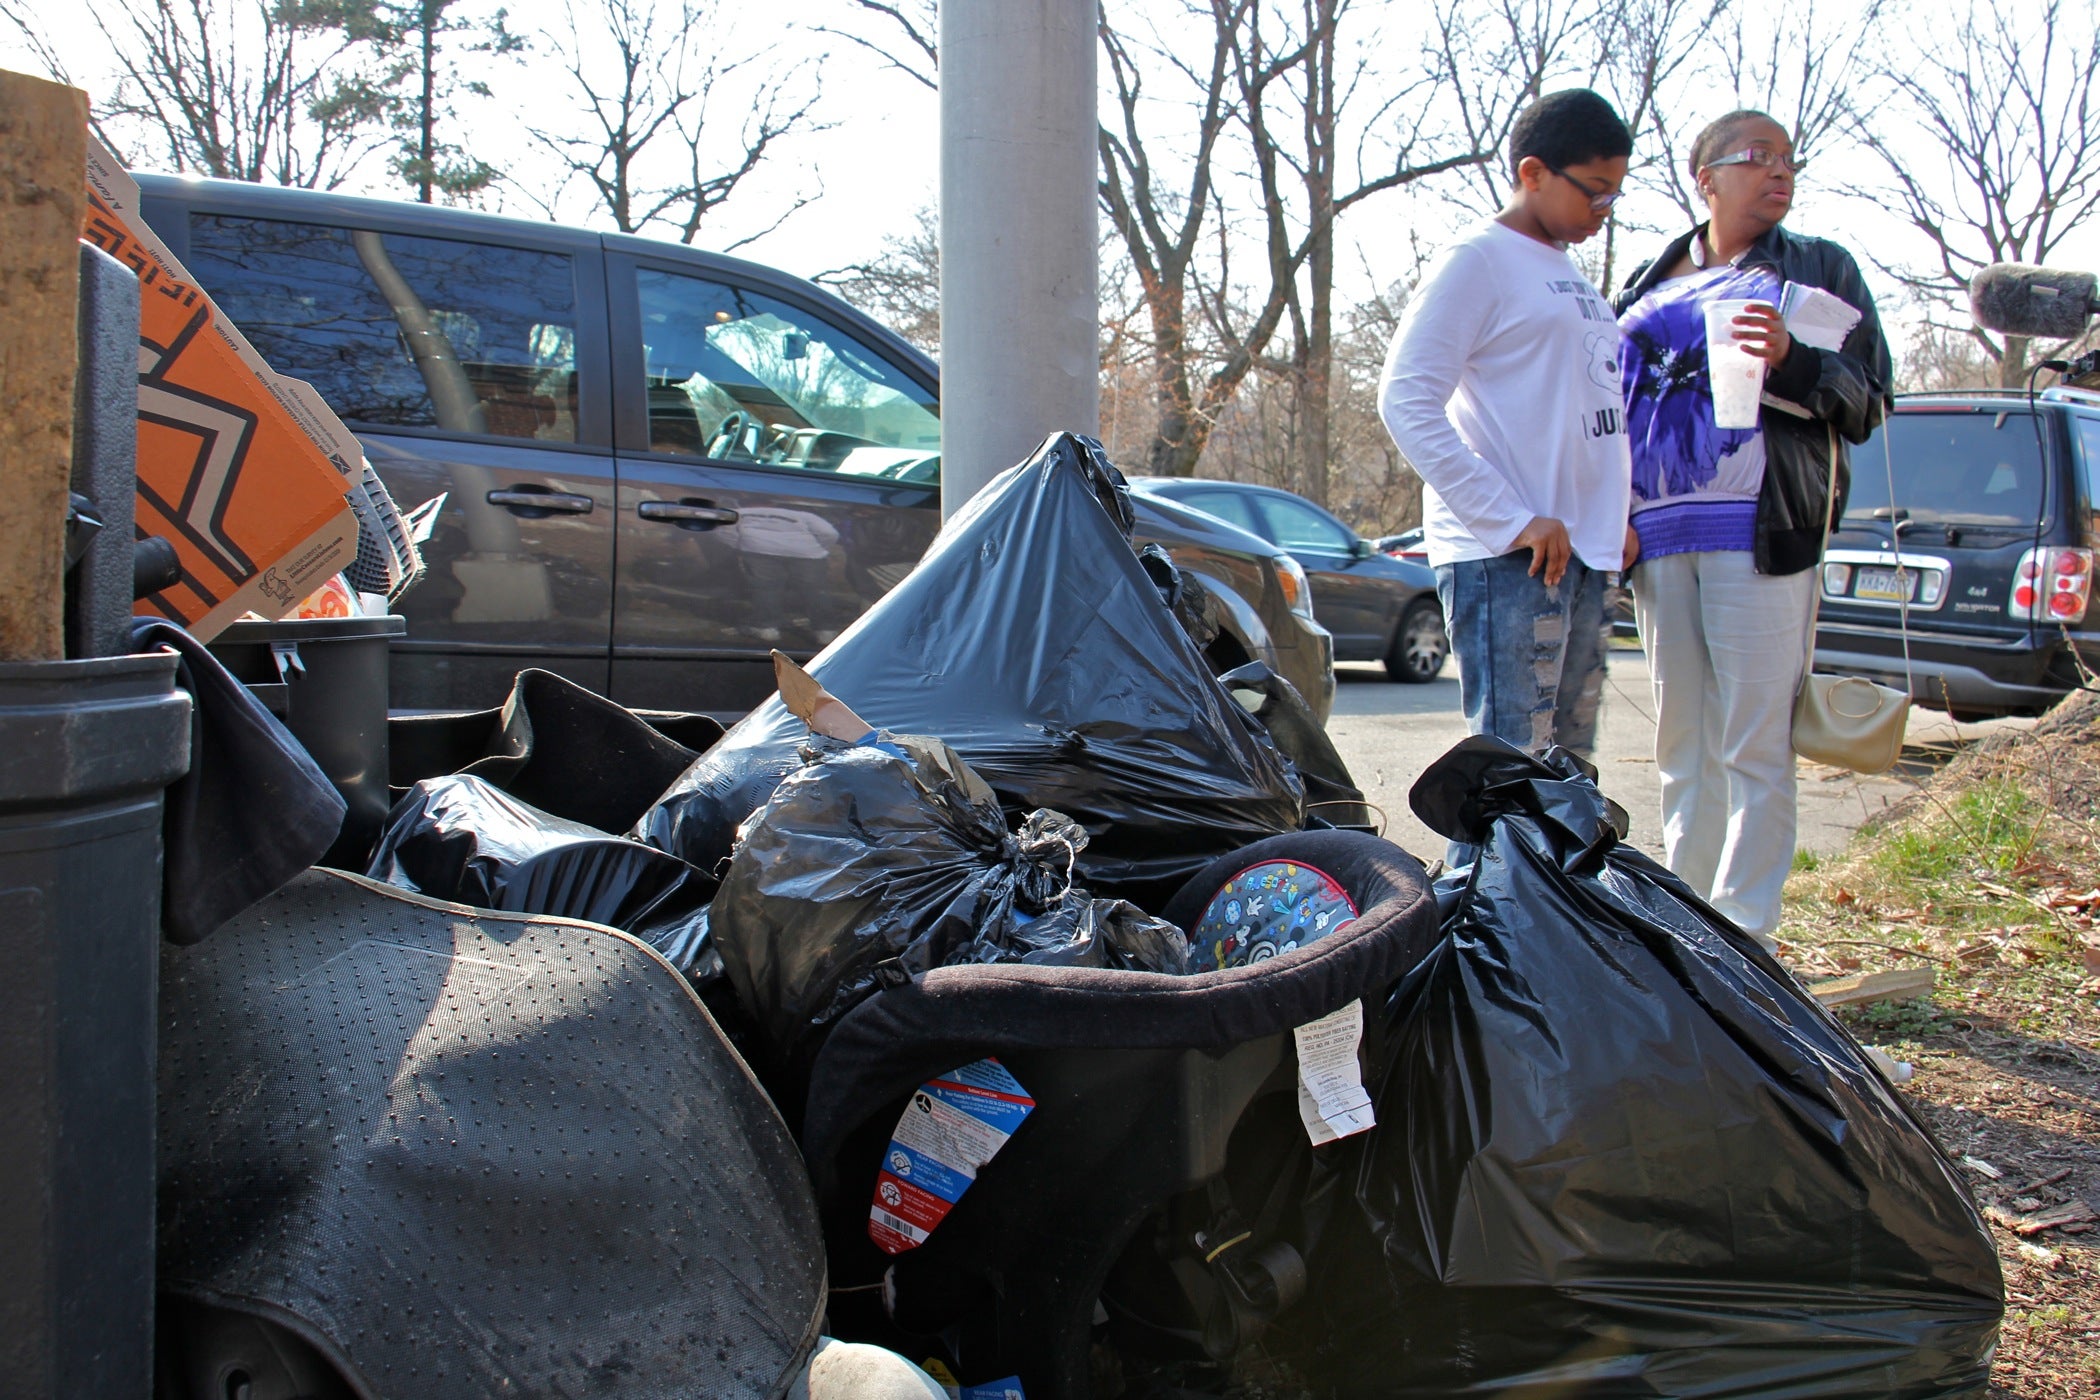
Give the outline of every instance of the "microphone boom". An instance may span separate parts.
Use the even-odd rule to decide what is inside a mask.
[[[1970,282],[1971,311],[1978,325],[2001,334],[2050,340],[2074,340],[2083,334],[2094,311],[2100,308],[2100,279],[2091,273],[2041,268],[2022,264],[2002,263],[1984,267]]]

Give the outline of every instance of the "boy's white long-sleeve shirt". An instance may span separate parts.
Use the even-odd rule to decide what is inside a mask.
[[[1501,556],[1533,517],[1554,517],[1566,525],[1575,555],[1595,570],[1614,571],[1621,566],[1630,495],[1630,460],[1624,423],[1618,327],[1600,293],[1566,252],[1490,221],[1443,251],[1423,279],[1388,352],[1380,394],[1380,415],[1399,448],[1423,478],[1425,546],[1431,565]]]

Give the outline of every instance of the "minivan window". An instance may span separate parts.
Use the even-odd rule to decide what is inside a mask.
[[[797,308],[747,289],[642,267],[637,272],[647,383],[649,451],[922,481],[936,472],[941,429],[935,397],[858,339]]]
[[[1858,526],[1889,517],[1889,479],[1893,471],[1896,507],[1912,522],[2032,528],[2045,507],[2045,479],[2034,418],[2022,409],[1992,412],[1899,412],[1851,453],[1851,488],[1845,511],[1845,523]]]
[[[576,441],[576,300],[573,258],[539,250],[259,219],[199,214],[192,217],[190,266],[228,316],[279,372],[311,382],[338,415],[348,422],[559,442]]]

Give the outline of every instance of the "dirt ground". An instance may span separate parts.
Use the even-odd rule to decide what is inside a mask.
[[[1801,860],[1789,885],[1781,954],[1808,980],[1860,971],[1929,965],[1937,977],[1931,998],[1848,1009],[1840,1013],[1860,1038],[1915,1068],[1905,1092],[1965,1172],[1997,1241],[2006,1279],[2007,1309],[1990,1395],[2012,1400],[2100,1397],[2100,931],[2100,702],[2085,694],[2068,701],[2028,735],[2004,737],[1959,753],[1919,754],[1910,766],[1916,790],[1834,861]]]

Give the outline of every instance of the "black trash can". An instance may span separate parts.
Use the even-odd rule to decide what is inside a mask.
[[[319,863],[361,872],[390,807],[387,718],[390,643],[408,630],[401,616],[234,623],[209,645],[216,658],[279,716],[346,800],[347,810],[340,835]]]
[[[154,1089],[163,789],[188,769],[191,698],[173,688],[177,657],[163,654],[0,665],[0,1126],[0,1396],[142,1397],[151,1391],[154,1230]]]

